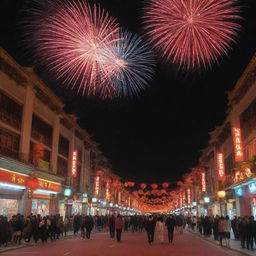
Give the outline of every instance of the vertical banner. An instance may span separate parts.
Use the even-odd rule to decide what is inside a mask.
[[[206,192],[206,174],[204,170],[201,174],[201,180],[202,188],[202,192]]]
[[[217,162],[218,178],[219,180],[223,180],[225,177],[225,171],[224,158],[224,154],[222,153],[217,153]]]
[[[77,150],[73,150],[72,155],[72,170],[71,168],[72,172],[72,177],[76,177],[77,175],[77,156],[78,152]]]
[[[191,205],[191,190],[189,187],[187,190],[187,201],[188,205]]]
[[[96,196],[99,195],[100,185],[100,177],[97,175],[95,178],[95,194]]]
[[[233,127],[232,130],[233,136],[234,150],[235,158],[235,162],[240,162],[244,161],[244,157],[242,147],[242,146],[241,129],[237,127]]]

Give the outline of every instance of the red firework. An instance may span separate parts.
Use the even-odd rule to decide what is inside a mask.
[[[114,87],[107,83],[109,70],[108,69],[112,70],[110,58],[108,49],[119,39],[119,27],[115,19],[110,16],[104,9],[97,5],[91,5],[85,1],[73,0],[69,0],[65,1],[61,0],[34,0],[35,5],[30,10],[30,16],[27,28],[27,34],[32,37],[37,59],[40,60],[41,64],[59,80],[74,90],[81,94],[96,94],[102,97],[105,95],[113,95],[117,93]]]
[[[150,0],[150,4],[145,14],[146,21],[145,21],[147,32],[151,41],[167,60],[170,60],[181,68],[189,70],[210,66],[213,62],[217,62],[220,57],[228,52],[241,26],[233,21],[241,18],[239,12],[239,8],[234,4],[236,0]]]

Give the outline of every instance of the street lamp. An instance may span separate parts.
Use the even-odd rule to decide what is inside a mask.
[[[224,198],[225,198],[226,194],[227,193],[223,190],[221,190],[217,192],[218,198],[219,198],[220,206],[220,211],[222,217],[223,215],[222,203]]]

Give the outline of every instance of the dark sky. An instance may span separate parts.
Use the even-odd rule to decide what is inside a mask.
[[[175,181],[181,178],[183,174],[196,164],[202,148],[206,146],[209,138],[207,134],[223,121],[227,105],[226,92],[234,87],[235,83],[242,73],[256,49],[256,0],[242,0],[242,15],[244,19],[241,23],[243,28],[237,43],[233,48],[228,57],[224,57],[221,61],[210,70],[199,73],[185,74],[177,71],[173,66],[158,62],[157,71],[150,88],[135,99],[103,102],[98,100],[79,97],[56,88],[56,92],[67,102],[66,110],[79,116],[79,124],[93,135],[93,139],[100,144],[100,148],[109,159],[114,171],[124,179],[145,182]],[[20,62],[27,65],[28,61],[24,55],[19,38],[21,33],[16,30],[21,18],[18,12],[22,5],[22,0],[0,0],[0,44]],[[100,2],[114,16],[119,20],[120,24],[134,32],[143,33],[140,17],[145,0],[101,0]]]

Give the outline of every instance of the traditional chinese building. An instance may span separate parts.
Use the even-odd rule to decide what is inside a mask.
[[[58,213],[63,214],[87,213],[88,200],[84,200],[89,191],[91,166],[91,154],[97,150],[97,145],[91,139],[88,133],[79,127],[76,121],[76,117],[65,113],[63,103],[38,77],[31,68],[25,68],[20,65],[2,49],[0,49],[0,215],[6,215],[10,216],[17,213],[28,214],[32,213],[45,215]]]

